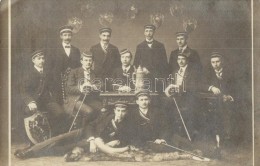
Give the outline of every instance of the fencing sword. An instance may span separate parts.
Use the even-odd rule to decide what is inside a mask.
[[[189,140],[191,141],[191,139],[188,131],[184,121],[181,113],[175,98],[174,96],[173,99],[174,101],[179,114],[183,125],[186,133]]]
[[[87,94],[86,92],[81,103],[75,116],[75,118],[74,118],[70,128],[68,132],[70,132],[71,131],[73,126],[80,111],[84,101],[87,95]]]
[[[181,149],[172,145],[170,145],[166,143],[162,143],[157,145],[163,145],[167,147],[169,147],[173,149],[177,150],[181,152],[184,152],[185,153],[193,156],[193,159],[203,161],[211,161],[211,159],[204,157],[188,151]],[[147,141],[150,143],[156,144],[152,141]]]

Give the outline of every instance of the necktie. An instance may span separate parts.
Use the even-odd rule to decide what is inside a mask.
[[[179,73],[181,76],[183,74],[183,70],[184,69],[180,68]]]

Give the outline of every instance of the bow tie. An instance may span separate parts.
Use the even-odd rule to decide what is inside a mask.
[[[71,48],[71,46],[65,46],[65,48]]]

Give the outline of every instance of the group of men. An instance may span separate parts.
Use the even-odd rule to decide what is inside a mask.
[[[36,51],[32,55],[33,66],[21,86],[21,97],[24,102],[26,117],[38,111],[46,111],[54,137],[71,130],[70,116],[80,116],[84,133],[80,142],[80,148],[74,153],[67,154],[66,160],[77,160],[80,152],[85,150],[95,153],[97,149],[106,153],[117,153],[144,148],[147,142],[152,141],[156,144],[172,144],[185,147],[184,143],[190,144],[193,140],[200,139],[199,135],[201,131],[211,125],[203,125],[201,117],[203,107],[198,96],[199,92],[205,92],[216,96],[216,110],[209,116],[213,123],[214,136],[230,137],[231,124],[226,125],[225,122],[229,122],[232,114],[231,103],[236,100],[232,90],[234,81],[227,67],[223,65],[223,54],[214,51],[210,56],[211,70],[204,71],[198,53],[187,45],[188,36],[187,32],[176,32],[176,40],[179,48],[171,52],[170,58],[168,63],[164,44],[154,39],[156,29],[155,25],[145,25],[144,30],[145,40],[137,46],[132,66],[133,55],[128,49],[124,49],[119,52],[118,48],[110,43],[112,31],[110,28],[101,28],[99,31],[100,43],[91,47],[90,51],[80,53],[79,49],[71,44],[73,27],[69,26],[60,27],[60,34],[61,42],[52,56],[47,57],[43,50]],[[131,111],[127,101],[117,101],[112,112],[110,108],[105,106],[99,96],[100,92],[111,91],[130,93],[134,91],[136,99],[136,106]],[[131,80],[140,65],[143,69],[146,78],[152,80],[150,89],[135,89],[136,80]],[[151,92],[158,92],[157,104],[152,105]],[[22,158],[24,153],[20,152],[15,155]],[[45,60],[49,62],[49,67],[45,68]],[[159,79],[163,79],[161,83],[155,83]],[[180,139],[186,137],[188,141]]]

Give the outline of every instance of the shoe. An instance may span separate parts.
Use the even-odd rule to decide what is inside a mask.
[[[79,147],[75,147],[73,150],[65,154],[64,157],[65,162],[74,162],[80,160],[84,151],[84,149]]]
[[[33,154],[30,150],[29,152],[27,148],[23,149],[17,149],[14,153],[15,157],[19,158],[20,159],[26,159],[34,157],[33,156]]]

